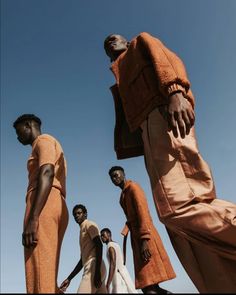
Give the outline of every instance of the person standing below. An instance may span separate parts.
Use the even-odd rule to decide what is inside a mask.
[[[77,293],[107,293],[105,282],[106,276],[106,269],[105,264],[102,258],[103,247],[99,233],[99,229],[96,223],[92,221],[87,219],[87,210],[85,206],[81,204],[77,204],[73,209],[73,214],[75,221],[79,224],[80,228],[80,247],[81,257],[74,269],[68,277],[61,283],[60,290],[63,292],[65,292],[69,285],[71,280],[80,272],[82,268],[84,269],[82,277]]]
[[[123,256],[120,247],[117,243],[112,240],[112,234],[110,229],[108,228],[103,228],[100,233],[101,234],[101,238],[103,243],[107,244],[107,258],[109,262],[109,273],[106,285],[108,293],[119,293],[117,294],[126,293],[138,293],[135,288],[135,286],[125,265],[124,264]],[[111,292],[109,292],[110,288],[111,284],[112,285]]]
[[[41,120],[36,116],[32,114],[24,114],[16,119],[13,125],[15,129],[20,143],[32,146],[32,151],[28,161],[28,179],[29,179],[26,198],[26,207],[24,221],[24,227],[22,237],[22,243],[24,247],[25,261],[26,283],[27,293],[60,293],[57,284],[57,280],[60,252],[64,234],[68,224],[68,212],[65,200],[66,196],[66,162],[62,148],[58,141],[50,135],[46,134],[41,134]]]
[[[195,102],[184,64],[181,59],[158,39],[143,31],[129,42],[121,35],[111,34],[104,40],[104,47],[107,55],[113,63],[111,67],[116,79],[116,88],[130,132],[141,130],[144,149],[145,164],[149,176],[156,208],[159,218],[165,225],[176,253],[194,284],[201,293],[215,293],[236,292],[236,205],[227,201],[217,199],[212,175],[209,167],[200,154],[195,136],[194,123],[195,119],[194,110]]]
[[[126,180],[124,169],[119,166],[114,166],[109,171],[109,173],[111,180],[115,186],[119,186],[122,191],[120,198],[120,204],[127,219],[126,225],[121,233],[125,236],[124,242],[126,243],[127,234],[130,230],[131,236],[131,243],[133,252],[133,256],[135,275],[135,285],[136,289],[142,289],[143,293],[156,294],[166,294],[170,292],[161,288],[158,283],[175,278],[176,276],[162,242],[160,237],[153,223],[149,210],[145,194],[139,184],[130,180]],[[124,248],[124,257],[126,252],[125,247]]]

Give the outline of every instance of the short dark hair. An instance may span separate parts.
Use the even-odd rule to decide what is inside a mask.
[[[26,121],[35,121],[39,126],[40,128],[42,121],[41,123],[41,119],[33,114],[24,114],[20,116],[15,120],[14,124],[13,122],[13,127],[16,128],[16,126],[20,123],[22,123]]]
[[[106,232],[110,234],[111,235],[112,235],[111,230],[108,228],[104,228],[101,230],[101,234],[102,232]]]
[[[114,166],[112,167],[111,167],[109,171],[109,175],[111,176],[111,175],[114,171],[119,170],[123,172],[124,174],[124,170],[123,167],[119,166]]]
[[[87,214],[87,209],[84,205],[80,204],[76,204],[78,205],[75,205],[72,211],[73,216],[75,211],[75,210],[80,209],[84,212],[83,213]]]

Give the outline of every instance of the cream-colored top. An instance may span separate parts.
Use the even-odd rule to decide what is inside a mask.
[[[100,235],[100,232],[98,227],[96,223],[87,219],[80,224],[80,247],[82,262],[84,266],[89,259],[93,258],[96,258],[96,251],[95,244],[93,241],[93,240],[95,237]]]
[[[54,165],[54,172],[55,176],[54,177],[52,186],[59,189],[64,197],[66,196],[66,162],[62,148],[59,142],[53,137],[47,134],[40,134],[34,141],[32,145],[32,151],[27,163],[28,173],[28,180],[29,180],[27,192],[29,192],[37,188],[38,182],[38,176],[40,167],[46,164],[50,164]]]

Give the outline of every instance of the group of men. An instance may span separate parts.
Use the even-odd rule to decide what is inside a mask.
[[[104,48],[112,63],[111,68],[117,83],[111,88],[114,98],[116,115],[115,138],[115,148],[118,159],[144,155],[145,163],[149,177],[156,209],[160,221],[165,225],[174,249],[184,268],[200,293],[236,293],[236,205],[227,201],[217,199],[210,169],[198,150],[194,129],[194,108],[195,102],[184,64],[181,59],[158,39],[145,32],[140,34],[129,42],[123,36],[112,34],[104,40]],[[87,220],[87,210],[82,204],[73,208],[73,216],[80,226],[81,259],[66,280],[57,288],[57,276],[61,245],[68,222],[68,212],[65,200],[66,163],[62,149],[58,141],[52,136],[41,133],[41,120],[34,115],[26,114],[19,117],[14,124],[19,141],[25,145],[32,144],[32,152],[28,160],[29,182],[26,199],[26,206],[22,239],[25,251],[26,284],[28,293],[59,293],[65,291],[73,277],[83,268],[84,272],[78,292],[83,293],[109,292],[112,281],[112,292],[117,292],[116,286],[123,285],[131,293],[135,292],[130,277],[123,269],[124,262],[118,246],[111,240],[111,230],[105,229],[99,232],[98,227],[94,222]],[[124,168],[115,166],[110,169],[109,174],[113,183],[121,188],[120,204],[127,219],[126,226],[122,232],[125,240],[130,230],[135,274],[135,287],[146,293],[169,293],[158,286],[160,282],[175,278],[175,273],[150,215],[144,192],[138,184],[125,178]],[[106,271],[102,256],[102,245],[101,240],[108,244],[108,254],[110,265],[108,278],[105,284]]]

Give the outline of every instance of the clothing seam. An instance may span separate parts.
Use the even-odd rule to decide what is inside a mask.
[[[155,167],[155,165],[152,165],[156,175],[158,176],[158,181],[160,184],[163,192],[164,192],[166,199],[167,202],[170,210],[173,212],[173,208],[171,206],[167,197],[167,194],[165,190],[160,177],[158,172]],[[148,140],[150,147],[151,152],[152,150],[152,146],[150,138],[149,126],[150,124],[149,122],[150,120],[148,115],[147,122],[147,130]]]

